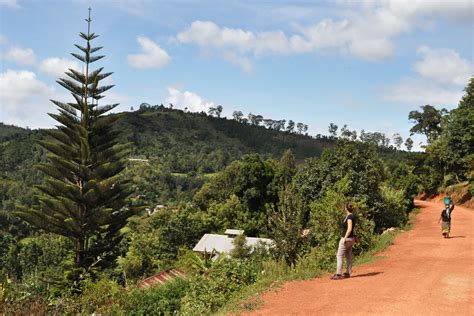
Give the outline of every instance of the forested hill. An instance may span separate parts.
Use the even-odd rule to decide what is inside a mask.
[[[301,161],[306,158],[319,155],[324,148],[333,146],[335,140],[324,136],[317,139],[306,135],[279,131],[223,118],[209,116],[204,113],[186,113],[180,110],[167,108],[162,106],[149,106],[136,111],[119,113],[120,118],[115,123],[120,132],[121,142],[134,142],[133,150],[130,158],[149,158],[150,164],[131,164],[128,171],[136,184],[137,190],[146,196],[145,200],[150,203],[161,203],[190,198],[202,184],[208,174],[218,172],[235,160],[246,154],[257,153],[267,157],[279,158],[287,148],[293,151],[297,160]],[[43,174],[32,167],[45,159],[45,152],[36,142],[45,136],[44,130],[30,130],[0,123],[0,198],[2,202],[2,209],[12,211],[16,202],[31,206],[34,200],[33,186],[42,182]]]
[[[224,118],[209,116],[204,113],[188,113],[159,106],[121,114],[118,124],[124,139],[134,143],[134,155],[143,158],[157,158],[173,172],[187,173],[193,171],[208,173],[220,170],[234,160],[247,153],[258,153],[265,156],[280,157],[286,149],[291,149],[298,160],[319,155],[323,149],[334,145],[334,140],[325,137],[315,138],[301,134],[278,131],[260,126],[251,125]]]
[[[0,142],[2,142],[8,139],[13,138],[14,138],[19,135],[22,134],[28,133],[28,130],[23,128],[11,125],[5,125],[4,123],[0,122]]]
[[[175,173],[201,172],[206,173],[216,172],[245,154],[258,153],[265,156],[280,157],[286,149],[291,149],[298,160],[319,155],[323,149],[333,145],[334,140],[325,137],[317,138],[295,133],[284,132],[238,122],[234,120],[209,116],[204,113],[186,113],[182,111],[159,106],[136,111],[119,113],[120,117],[116,124],[121,133],[121,141],[130,141],[134,143],[132,157],[151,159],[165,169]],[[0,123],[0,159],[2,171],[11,171],[17,169],[27,169],[41,157],[40,149],[34,145],[34,139],[43,137],[43,132],[39,130],[29,130]]]

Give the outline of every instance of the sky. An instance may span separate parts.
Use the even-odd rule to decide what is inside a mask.
[[[412,125],[407,114],[425,104],[450,110],[457,106],[468,80],[474,73],[474,0],[382,0],[378,1],[322,0],[318,1],[296,0],[249,0],[201,1],[181,0],[170,1],[150,0],[0,0],[0,122],[24,127],[39,128],[54,126],[54,122],[46,113],[57,111],[49,98],[71,103],[74,98],[55,82],[69,68],[82,69],[81,63],[69,53],[78,51],[73,44],[85,45],[78,34],[87,30],[88,7],[92,8],[92,32],[100,35],[92,44],[104,47],[100,52],[107,56],[93,65],[115,73],[105,81],[116,86],[105,95],[104,103],[121,103],[115,111],[127,111],[143,102],[151,104],[172,104],[177,108],[187,108],[191,111],[207,111],[210,106],[223,105],[223,116],[231,117],[234,110],[262,115],[266,118],[291,120],[307,124],[311,135],[328,134],[328,124],[334,123],[341,127],[346,123],[349,129],[384,132],[388,137],[398,132],[405,140]],[[419,149],[426,138],[414,135],[415,149]]]

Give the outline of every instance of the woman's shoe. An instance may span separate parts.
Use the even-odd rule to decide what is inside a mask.
[[[334,274],[331,278],[331,280],[339,280],[344,278],[342,275],[338,274]]]
[[[346,272],[344,273],[343,274],[343,278],[350,278],[350,274]]]

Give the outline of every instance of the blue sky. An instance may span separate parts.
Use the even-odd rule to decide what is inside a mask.
[[[399,132],[404,139],[409,136],[408,112],[425,104],[452,109],[457,105],[468,79],[474,72],[474,3],[470,0],[387,0],[362,2],[346,0],[324,1],[228,1],[74,0],[0,0],[1,25],[0,32],[0,122],[33,128],[53,126],[46,113],[56,111],[50,97],[69,102],[73,99],[54,81],[69,67],[80,67],[69,52],[75,52],[74,43],[82,44],[78,32],[86,30],[87,7],[92,7],[92,30],[101,36],[94,42],[103,48],[106,58],[96,64],[114,73],[110,82],[116,85],[104,101],[121,103],[119,110],[128,110],[144,101],[151,104],[172,103],[177,107],[200,111],[221,103],[228,118],[234,110],[262,115],[267,118],[300,121],[308,124],[310,134],[327,134],[327,126],[332,122],[340,126],[347,124],[350,129],[385,132],[388,136]],[[416,149],[424,137],[414,137]]]

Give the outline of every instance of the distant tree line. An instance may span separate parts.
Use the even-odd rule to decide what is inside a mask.
[[[350,130],[346,123],[340,130],[339,136],[338,131],[339,127],[334,123],[329,123],[328,130],[331,139],[344,139],[354,141],[359,141],[364,143],[371,144],[384,148],[394,149],[401,150],[403,142],[403,139],[399,133],[394,133],[392,136],[394,146],[390,146],[391,140],[386,134],[379,132],[366,132],[363,128],[358,134],[356,130]],[[407,138],[404,143],[406,150],[410,151],[413,147],[413,141],[411,138]]]

